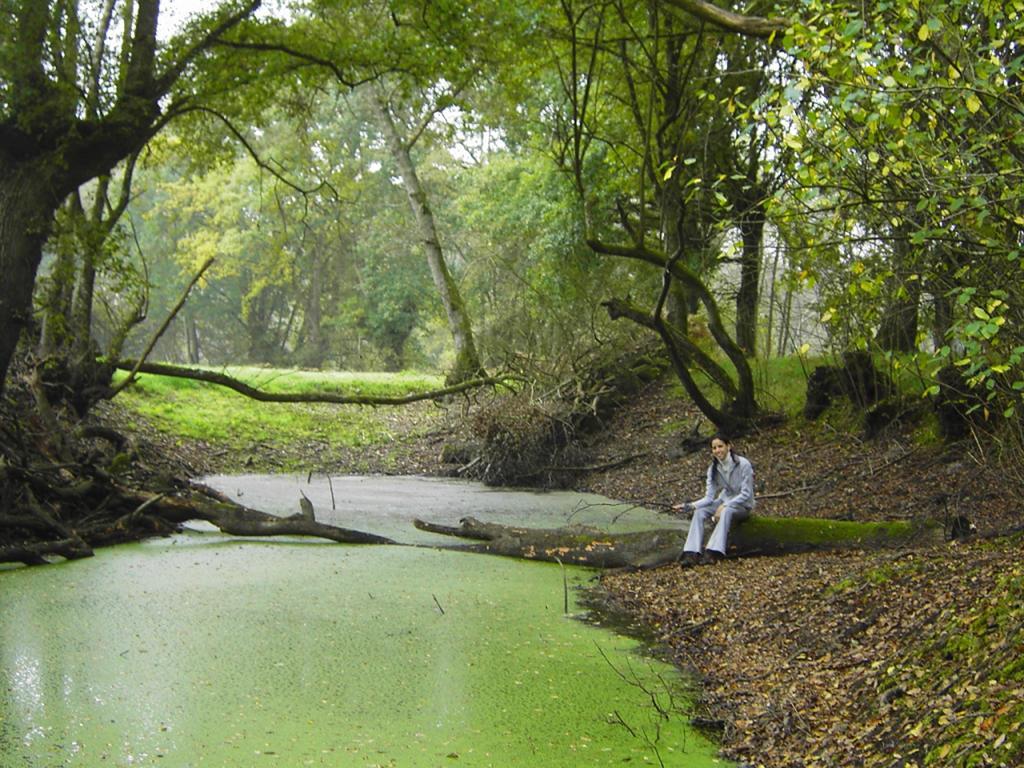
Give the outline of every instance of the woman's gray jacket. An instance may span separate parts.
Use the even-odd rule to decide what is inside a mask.
[[[721,504],[736,506],[749,511],[755,506],[753,467],[749,460],[742,456],[733,455],[734,465],[730,473],[726,473],[717,460],[713,459],[707,473],[705,497],[693,503],[696,509],[712,507],[716,508]]]

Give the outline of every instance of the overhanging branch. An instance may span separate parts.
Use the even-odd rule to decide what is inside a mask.
[[[791,24],[788,20],[776,17],[771,18],[738,14],[722,8],[704,0],[659,0],[663,4],[680,9],[720,28],[746,36],[768,38],[775,34],[784,32]]]
[[[263,402],[296,403],[324,403],[344,405],[368,405],[373,406],[404,405],[427,400],[434,400],[486,386],[501,386],[507,383],[509,377],[486,377],[478,378],[440,389],[394,397],[362,395],[346,395],[330,392],[285,393],[265,391],[220,372],[156,363],[121,360],[114,364],[117,369],[135,372],[189,379],[224,386],[252,399]]]

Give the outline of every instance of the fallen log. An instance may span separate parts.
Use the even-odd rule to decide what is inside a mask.
[[[851,549],[870,549],[932,545],[943,541],[943,528],[937,521],[927,520],[864,522],[810,518],[784,518],[759,516],[755,515],[734,528],[730,535],[729,553],[741,556],[789,554],[808,551]]]
[[[287,517],[282,517],[246,507],[230,501],[191,496],[185,498],[175,497],[165,497],[152,502],[146,513],[155,515],[171,523],[182,524],[192,520],[204,520],[214,525],[224,533],[241,536],[264,536],[295,535],[322,538],[341,543],[366,544],[396,544],[392,539],[374,534],[335,526],[319,522],[303,514]],[[138,500],[140,505],[151,499],[140,496]]]
[[[61,523],[40,508],[37,515],[0,515],[0,527],[31,532],[55,532],[60,538],[0,544],[0,562],[18,562],[28,565],[49,564],[55,557],[69,560],[91,556],[96,547],[170,534],[179,526],[193,520],[204,520],[228,535],[255,537],[280,536],[309,536],[349,544],[396,544],[386,537],[315,521],[311,502],[301,504],[302,512],[289,517],[282,517],[246,507],[224,498],[212,498],[198,490],[184,497],[150,494],[109,485],[106,510],[84,516],[75,524]]]
[[[685,541],[686,531],[667,529],[612,534],[589,526],[576,526],[554,529],[524,528],[485,523],[471,517],[461,519],[459,527],[439,525],[418,519],[414,521],[415,527],[421,530],[482,542],[462,548],[471,551],[536,560],[566,563],[602,568],[631,567],[652,567],[670,562],[677,558]]]
[[[69,560],[85,558],[93,555],[93,550],[79,538],[69,538],[57,540],[37,542],[0,547],[0,563],[14,562],[29,565],[41,565],[49,563],[48,557],[56,556]]]
[[[415,520],[415,527],[422,530],[480,542],[460,548],[465,550],[535,560],[568,563],[599,568],[652,568],[678,560],[686,538],[686,530],[677,528],[615,533],[584,526],[550,529],[516,527],[483,522],[468,516],[456,527]],[[817,550],[827,550],[919,546],[941,541],[941,527],[934,523],[904,522],[857,522],[801,518],[772,518],[755,516],[734,528],[730,538],[729,556],[777,555]]]

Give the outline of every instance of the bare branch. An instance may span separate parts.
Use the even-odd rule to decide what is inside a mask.
[[[485,386],[498,386],[507,384],[508,377],[490,377],[473,379],[445,388],[395,397],[360,395],[346,395],[330,392],[284,393],[265,391],[220,372],[140,361],[123,360],[115,363],[115,368],[136,372],[190,379],[224,386],[250,398],[262,402],[351,404],[376,406],[381,405],[403,405],[426,400],[433,400]]]
[[[703,20],[728,31],[751,37],[769,38],[778,33],[784,32],[790,24],[788,20],[776,17],[770,18],[739,14],[729,11],[704,0],[658,0],[663,4],[680,9]]]
[[[208,113],[221,121],[242,145],[259,168],[268,172],[288,187],[305,196],[314,194],[324,188],[329,189],[337,200],[341,198],[336,188],[326,180],[322,180],[317,186],[307,189],[286,178],[261,157],[257,150],[252,146],[244,135],[231,121],[227,116],[211,108],[203,106],[196,106],[183,111],[195,111]]]
[[[166,330],[170,323],[184,304],[191,290],[214,261],[213,257],[209,257],[202,265],[183,292],[180,298],[163,323],[153,336],[134,368],[130,369],[130,373],[121,384],[114,388],[110,396],[112,398],[134,381],[137,374],[159,339]]]

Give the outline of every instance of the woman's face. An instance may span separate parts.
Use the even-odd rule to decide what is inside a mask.
[[[711,451],[714,457],[720,461],[723,461],[729,453],[729,444],[719,438],[715,438],[711,443]]]

